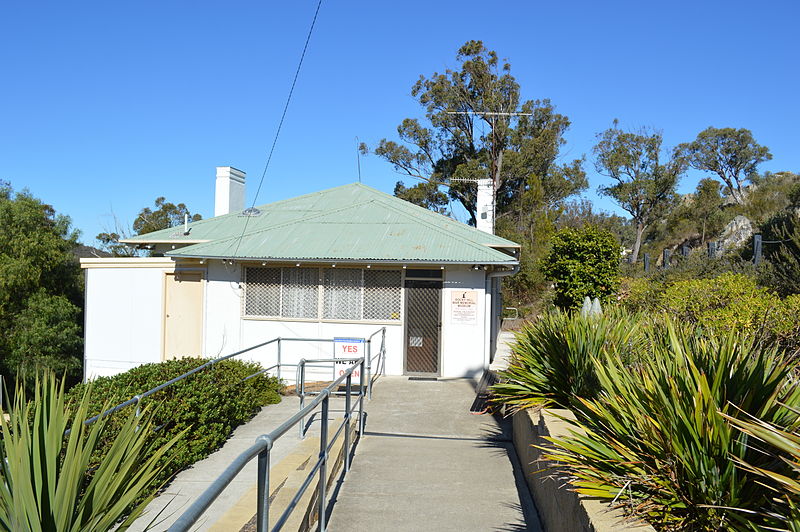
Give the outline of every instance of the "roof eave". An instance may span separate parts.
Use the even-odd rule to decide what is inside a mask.
[[[403,260],[399,259],[353,259],[331,258],[306,258],[280,257],[276,258],[254,257],[243,257],[221,256],[178,254],[166,253],[165,256],[176,258],[184,258],[214,260],[233,260],[247,262],[263,262],[280,263],[293,262],[303,264],[317,264],[325,262],[332,262],[338,264],[383,264],[416,265],[422,264],[429,265],[444,265],[448,264],[455,265],[472,265],[476,264],[502,266],[515,266],[519,264],[518,260],[500,261],[452,260],[440,259],[432,259],[428,260],[416,259]]]
[[[153,239],[149,240],[141,239],[122,239],[118,242],[125,244],[137,245],[158,244],[198,244],[211,242],[211,240],[205,239],[184,240],[168,239]]]

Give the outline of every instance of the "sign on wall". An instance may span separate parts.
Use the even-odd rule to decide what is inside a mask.
[[[466,324],[473,325],[477,324],[478,295],[476,290],[455,290],[451,292],[451,303],[450,307],[451,315],[451,323],[458,324]]]
[[[364,346],[365,342],[363,338],[334,338],[334,358],[343,359],[365,357],[365,352]],[[342,376],[352,363],[348,361],[335,362],[337,369],[337,377]],[[352,374],[353,379],[360,378],[360,372],[357,368]]]

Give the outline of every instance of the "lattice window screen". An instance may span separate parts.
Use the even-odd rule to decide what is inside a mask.
[[[401,308],[401,272],[385,270],[364,270],[364,305],[363,320],[399,320]]]
[[[282,279],[281,316],[289,318],[318,318],[318,270],[314,268],[282,268]]]
[[[362,319],[363,284],[362,279],[362,270],[354,269],[324,269],[323,319],[356,320]]]
[[[245,268],[245,275],[246,286],[245,291],[245,303],[244,314],[252,316],[267,316],[276,317],[280,315],[280,298],[281,276],[280,268]]]

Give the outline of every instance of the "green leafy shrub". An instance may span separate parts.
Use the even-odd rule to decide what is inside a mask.
[[[704,329],[723,332],[743,330],[755,335],[768,342],[776,342],[788,350],[797,351],[800,347],[800,296],[791,296],[782,300],[768,289],[759,287],[753,277],[728,272],[714,278],[681,280],[669,283],[654,279],[625,279],[621,285],[621,305],[630,311],[653,313],[662,312],[682,323],[694,325]]]
[[[762,237],[767,243],[763,243],[763,253],[768,265],[763,279],[781,295],[800,294],[800,215],[797,210],[779,213],[766,222],[762,228]]]
[[[727,273],[712,279],[688,280],[674,283],[666,287],[659,301],[659,307],[680,322],[687,323],[694,323],[720,331],[737,330],[757,330],[766,324],[770,313],[779,303],[779,299],[767,290],[758,286],[754,280],[742,275]]]
[[[577,312],[554,311],[541,317],[535,322],[527,324],[517,333],[508,370],[500,372],[501,382],[493,387],[494,400],[516,410],[538,406],[555,405],[566,408],[578,398],[594,398],[600,390],[592,358],[606,351],[617,353],[624,351],[625,358],[630,360],[641,345],[642,337],[636,318],[622,311],[606,311],[604,315],[583,317]]]
[[[153,409],[147,408],[137,417],[134,409],[120,414],[114,419],[114,438],[104,451],[102,460],[92,461],[97,449],[106,441],[113,419],[108,417],[89,425],[82,423],[88,416],[92,391],[90,386],[71,403],[66,401],[63,381],[59,384],[51,373],[35,380],[32,401],[27,400],[25,389],[18,383],[13,405],[7,422],[0,407],[1,440],[0,445],[0,529],[11,531],[32,530],[90,532],[101,530],[125,530],[139,516],[159,485],[160,473],[171,466],[170,452],[186,433],[179,432],[157,443],[154,436]],[[93,475],[86,474],[94,466]]]
[[[159,475],[159,480],[165,481],[182,469],[206,457],[222,445],[236,427],[251,418],[262,406],[280,402],[279,390],[283,387],[277,378],[261,376],[242,382],[244,378],[261,370],[259,364],[228,359],[201,371],[143,400],[142,405],[159,405],[153,419],[158,429],[153,436],[153,444],[158,446],[172,439],[177,434],[188,431],[188,435],[181,443],[170,450],[164,458],[168,464]],[[99,378],[88,384],[77,385],[69,391],[69,399],[76,400],[89,390],[89,415],[95,415],[103,411],[108,403],[118,404],[201,365],[208,360],[200,358],[184,358],[143,365],[118,375]],[[124,415],[113,414],[98,444],[93,460],[100,461],[112,446],[125,419]]]
[[[616,293],[619,281],[620,247],[612,233],[588,224],[581,229],[566,228],[559,231],[552,237],[550,253],[543,260],[543,271],[547,279],[555,284],[555,304],[561,308],[579,308],[586,297],[598,298],[604,303],[610,300]]]
[[[630,511],[644,516],[661,530],[752,530],[764,525],[759,515],[771,509],[775,485],[736,464],[747,463],[759,468],[776,466],[775,460],[753,439],[733,428],[726,417],[743,420],[752,416],[780,426],[790,425],[798,418],[792,408],[800,404],[800,389],[788,377],[793,367],[776,348],[765,349],[750,336],[739,333],[722,334],[677,331],[671,321],[667,319],[666,334],[655,333],[646,355],[632,368],[616,350],[603,350],[592,360],[601,391],[595,399],[582,399],[572,404],[577,432],[556,442],[550,457],[570,466],[577,490],[586,495],[627,502]]]

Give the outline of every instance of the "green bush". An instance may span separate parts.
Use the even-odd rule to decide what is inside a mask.
[[[630,360],[641,345],[643,339],[636,318],[622,311],[612,310],[602,315],[584,317],[578,312],[567,312],[557,311],[544,315],[535,322],[527,324],[517,333],[508,370],[499,372],[502,382],[492,387],[495,402],[502,403],[514,410],[540,406],[556,405],[567,409],[578,398],[594,398],[600,390],[592,358],[605,351],[617,353],[623,350],[625,358]]]
[[[543,262],[543,271],[547,279],[555,284],[555,304],[563,309],[579,308],[587,296],[593,299],[598,298],[604,303],[616,295],[619,279],[620,247],[612,233],[588,224],[580,229],[566,228],[557,232],[551,240],[551,250]]]
[[[763,248],[764,257],[767,262],[766,269],[762,278],[768,285],[782,295],[800,294],[800,216],[797,211],[787,211],[778,214],[765,223],[762,229],[762,236],[764,241]]]
[[[713,278],[684,280],[669,282],[651,279],[624,279],[621,285],[621,305],[629,311],[651,313],[662,312],[682,323],[694,325],[707,330],[722,332],[743,330],[755,335],[768,342],[776,342],[785,348],[795,352],[800,346],[800,296],[791,296],[782,300],[768,289],[759,287],[753,277],[728,272]]]
[[[185,439],[167,453],[165,460],[170,464],[160,473],[159,480],[165,481],[184,468],[208,456],[225,442],[235,427],[250,419],[262,406],[280,402],[279,390],[283,387],[277,378],[261,376],[242,382],[244,378],[261,370],[259,364],[228,359],[201,371],[143,400],[142,406],[155,406],[154,423],[158,428],[153,437],[153,445],[160,446],[184,431],[189,431]],[[118,375],[98,378],[90,383],[75,386],[68,393],[69,400],[78,401],[89,388],[89,416],[98,414],[109,404],[118,404],[201,365],[208,360],[200,358],[183,358],[164,362],[143,365]],[[100,441],[93,459],[98,463],[113,444],[126,416],[113,413]]]
[[[791,475],[791,467],[774,458],[768,446],[733,428],[729,419],[760,419],[779,426],[791,426],[798,418],[793,408],[800,405],[800,390],[789,376],[793,367],[777,349],[765,349],[750,336],[739,333],[726,334],[681,332],[668,319],[665,334],[654,334],[649,353],[631,368],[617,351],[604,350],[592,361],[602,392],[595,398],[572,403],[577,433],[557,441],[550,457],[569,465],[578,491],[587,495],[626,502],[632,512],[644,516],[661,530],[754,530],[769,524],[762,516],[773,511],[775,483],[740,466],[744,462],[756,468],[777,468],[780,474]]]

